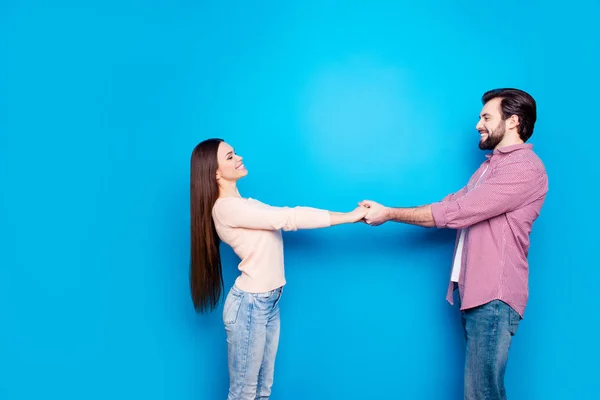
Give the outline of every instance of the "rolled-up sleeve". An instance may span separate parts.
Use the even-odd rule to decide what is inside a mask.
[[[528,163],[514,162],[498,168],[489,178],[474,188],[460,196],[450,196],[440,202],[431,204],[432,212],[435,223],[438,228],[447,228],[460,229],[468,227],[480,222],[517,209],[537,199],[545,194],[547,186],[547,176],[544,172]]]
[[[457,198],[463,195],[467,192],[467,187],[465,186],[457,192],[448,195],[441,201],[449,201]]]

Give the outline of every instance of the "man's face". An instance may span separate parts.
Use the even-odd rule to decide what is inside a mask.
[[[479,148],[482,150],[491,150],[495,149],[504,137],[506,129],[506,121],[502,119],[501,107],[500,106],[502,98],[494,98],[486,103],[483,107],[480,114],[480,119],[476,126],[476,128],[480,134]]]

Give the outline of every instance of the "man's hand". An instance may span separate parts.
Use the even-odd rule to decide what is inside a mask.
[[[389,220],[389,209],[386,207],[376,202],[368,200],[364,200],[358,204],[359,206],[368,208],[369,209],[367,213],[364,218],[366,223],[372,226],[377,226],[383,224]]]

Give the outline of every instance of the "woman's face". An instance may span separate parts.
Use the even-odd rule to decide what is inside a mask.
[[[217,180],[224,180],[230,182],[235,182],[249,173],[242,162],[243,158],[237,155],[232,147],[224,141],[219,144],[217,155],[218,163],[217,176]]]

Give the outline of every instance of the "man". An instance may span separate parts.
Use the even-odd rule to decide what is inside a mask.
[[[372,201],[364,201],[358,204],[371,208],[364,220],[374,226],[390,221],[407,223],[421,226],[458,229],[447,299],[453,305],[454,290],[458,287],[462,320],[466,341],[464,381],[465,399],[505,400],[504,376],[511,340],[524,313],[528,297],[528,262],[529,236],[533,223],[539,214],[548,189],[547,175],[543,164],[533,151],[533,146],[525,143],[532,135],[536,118],[536,103],[528,93],[516,89],[497,89],[486,92],[482,98],[483,107],[476,128],[480,134],[479,149],[493,151],[474,174],[464,188],[436,203],[416,208],[389,208]]]

